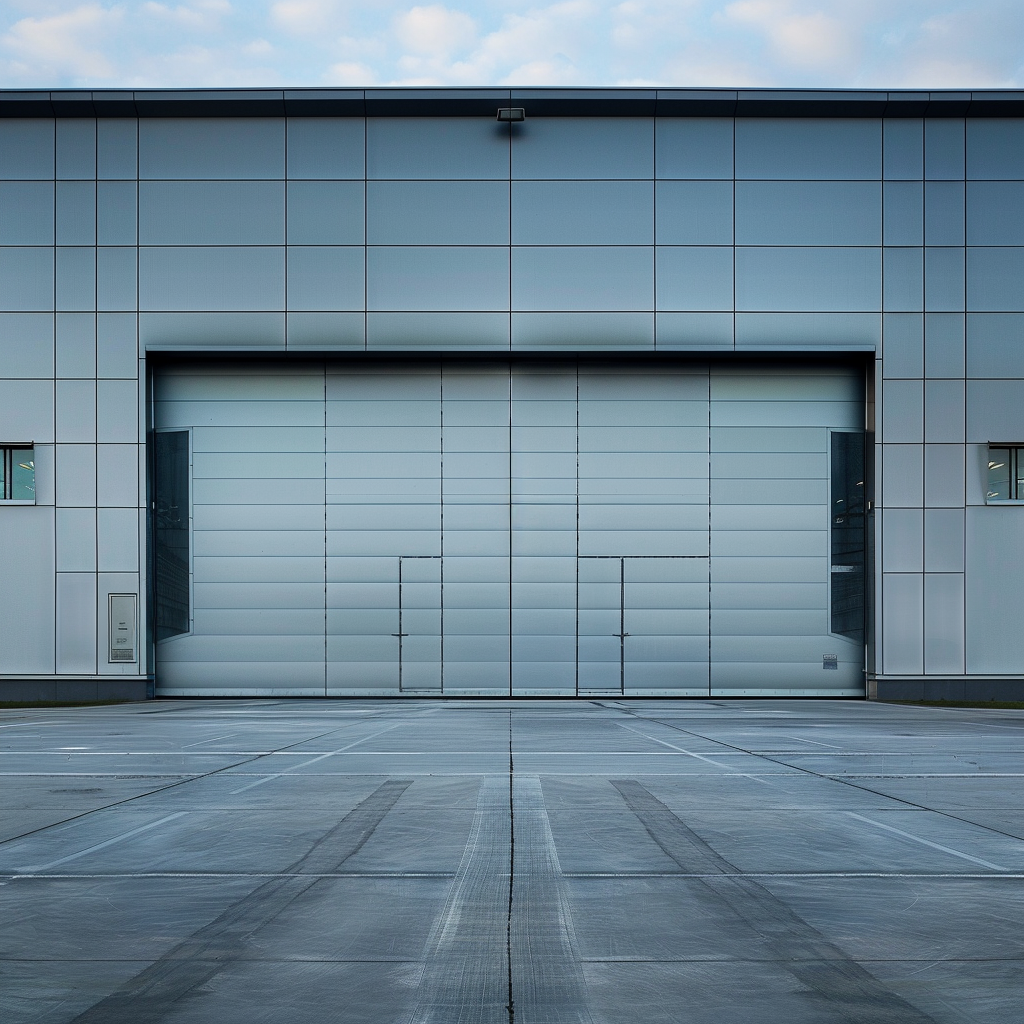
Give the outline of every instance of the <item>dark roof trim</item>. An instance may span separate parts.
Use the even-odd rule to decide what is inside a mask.
[[[0,117],[53,117],[376,116],[493,116],[498,106],[523,106],[529,117],[546,116],[945,117],[1024,117],[1024,91],[915,91],[723,89],[507,89],[375,88],[371,89],[129,90],[0,91]]]

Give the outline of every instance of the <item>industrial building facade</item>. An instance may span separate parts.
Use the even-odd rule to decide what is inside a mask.
[[[0,111],[0,700],[168,696],[834,696],[1022,698],[1024,690],[1024,181],[1024,93],[414,90],[2,93]]]

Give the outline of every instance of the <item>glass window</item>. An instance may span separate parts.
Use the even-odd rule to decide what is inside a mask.
[[[0,500],[8,501],[35,502],[35,481],[34,450],[32,446],[12,446],[0,446]]]
[[[190,631],[189,579],[190,561],[189,435],[187,431],[158,431],[154,438],[154,501],[155,623],[157,641]]]
[[[986,493],[986,500],[990,502],[1024,500],[1024,446],[989,446],[988,477]]]
[[[866,506],[865,495],[865,449],[863,432],[835,432],[831,436],[831,631],[863,643],[865,619]]]

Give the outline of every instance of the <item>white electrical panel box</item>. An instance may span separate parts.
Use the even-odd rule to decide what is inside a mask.
[[[109,663],[135,663],[137,659],[137,594],[110,594],[108,598],[109,606]]]

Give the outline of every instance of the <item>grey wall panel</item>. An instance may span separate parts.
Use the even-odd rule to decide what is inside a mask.
[[[363,182],[335,181],[290,181],[287,186],[287,240],[290,245],[357,245],[363,243],[365,232],[364,188]]]
[[[508,249],[500,247],[433,247],[372,247],[367,250],[367,309],[380,311],[455,310],[507,310],[509,303]]]
[[[196,426],[192,432],[192,448],[194,453],[207,452],[237,453],[242,452],[290,452],[305,451],[322,444],[323,428],[322,424],[315,426]],[[188,425],[166,416],[166,407],[158,406],[162,426]]]
[[[226,583],[313,583],[322,582],[324,578],[324,556],[312,557],[273,555],[263,557],[254,555],[238,556],[197,556],[193,558],[195,579],[197,583],[221,582]]]
[[[923,155],[924,151],[923,118],[885,118],[883,122],[883,135],[884,177],[888,179],[919,179],[923,177]]]
[[[192,465],[193,479],[212,479],[221,480],[265,477],[274,480],[278,486],[287,486],[286,481],[293,479],[316,479],[322,477],[324,468],[324,456],[322,451],[256,452],[199,452],[193,446]],[[322,449],[322,431],[320,439]]]
[[[882,241],[881,185],[874,182],[788,181],[784,182],[741,181],[736,184],[735,207],[737,245],[810,245],[819,246],[852,245],[879,246]]]
[[[797,610],[819,610],[826,607],[828,585],[824,582],[809,583],[779,582],[729,582],[712,579],[711,586],[712,609],[720,608],[731,609],[776,609],[782,607]]]
[[[56,441],[61,442],[96,442],[96,382],[91,380],[56,380],[54,387]],[[135,435],[137,433],[137,424],[133,423]]]
[[[886,442],[923,443],[924,438],[924,382],[912,380],[886,380],[883,385],[882,393],[883,425],[883,437]],[[935,440],[945,440],[945,438],[935,438]]]
[[[965,652],[964,577],[958,573],[929,573],[924,576],[924,669],[926,673],[933,674],[943,673],[960,674],[964,672]]]
[[[146,313],[139,316],[139,331],[140,343],[144,349],[172,350],[177,349],[201,350],[205,348],[270,349],[283,349],[285,345],[285,319],[283,313],[217,312],[180,312],[176,313]]]
[[[90,118],[57,118],[55,126],[56,130],[55,139],[56,146],[55,161],[56,177],[64,179],[92,179],[96,177],[96,143],[97,121]]]
[[[924,250],[925,263],[925,307],[930,311],[940,311],[957,312],[963,310],[965,301],[965,254],[962,248],[945,247],[929,247]]]
[[[143,181],[139,187],[139,242],[143,245],[282,245],[285,240],[285,192],[283,183],[267,181]]]
[[[810,452],[792,453],[760,452],[736,453],[716,452],[711,458],[711,472],[716,479],[732,478],[753,481],[760,478],[790,480],[804,479],[823,480],[829,476],[826,454]]]
[[[319,608],[322,614],[324,585],[321,581],[316,584],[294,583],[197,583],[194,592],[196,608],[211,609],[300,609]]]
[[[660,350],[687,350],[702,351],[732,348],[734,343],[734,318],[732,313],[659,312],[656,316],[656,347]]]
[[[99,506],[120,507],[137,507],[139,503],[139,446],[135,444],[97,444],[96,449],[96,501]]]
[[[656,242],[663,245],[730,245],[734,242],[733,225],[734,200],[732,181],[659,181],[656,186],[655,201]]]
[[[514,312],[511,317],[511,347],[516,350],[567,350],[577,351],[654,349],[655,319],[653,313],[619,312]]]
[[[1024,304],[1019,285],[1024,269],[1024,248],[996,247],[972,247],[967,250],[967,308],[971,311],[1017,311]]]
[[[370,179],[507,179],[509,171],[509,140],[507,128],[487,119],[465,118],[371,118],[366,119],[366,176]]]
[[[55,209],[56,241],[57,245],[94,245],[96,240],[96,187],[94,182],[56,182]]]
[[[963,509],[955,508],[926,508],[924,512],[924,571],[931,573],[960,573],[964,571],[965,518]]]
[[[874,350],[881,345],[881,317],[876,313],[830,313],[791,312],[787,313],[738,313],[735,318],[736,348],[750,350],[767,349],[776,350]]]
[[[1024,126],[1019,120],[1003,118],[984,119],[972,118],[966,122],[967,177],[977,179],[1012,179],[1022,177],[1021,172],[1024,167]]]
[[[96,310],[96,251],[94,247],[60,247],[55,250],[55,273],[54,300],[58,311],[75,311]]]
[[[134,442],[138,436],[138,383],[133,380],[100,380],[97,384],[97,418],[96,422],[97,438],[100,442]]]
[[[0,546],[0,578],[7,582],[3,596],[3,612],[0,616],[0,672],[6,674],[55,672],[55,601],[54,510],[37,507],[11,507],[4,509],[4,544]]]
[[[55,318],[51,315],[46,317],[47,321],[53,320],[55,335],[55,369],[58,377],[94,377],[96,373],[96,317],[90,314],[78,313],[59,313]]]
[[[870,311],[879,309],[881,300],[878,285],[880,278],[881,250],[874,248],[835,248],[815,247],[793,248],[766,247],[754,248],[741,247],[736,249],[736,309],[755,311],[829,311]]]
[[[138,512],[134,509],[102,508],[97,511],[97,529],[96,542],[98,569],[102,572],[138,572],[140,542]]]
[[[828,556],[828,535],[826,530],[802,531],[794,529],[773,531],[765,529],[725,530],[721,528],[720,517],[716,508],[713,521],[714,525],[711,540],[711,555],[732,556],[763,556],[782,557],[805,556]]]
[[[138,167],[138,139],[139,121],[134,118],[102,118],[97,120],[97,176],[102,179],[133,179],[137,177]]]
[[[1022,428],[1020,412],[1024,398],[1024,380],[968,380],[967,385],[967,441],[976,443],[999,442],[1016,443]]]
[[[965,580],[966,670],[970,673],[1018,673],[1021,654],[1020,609],[1024,600],[1024,584],[1019,569],[1024,553],[1024,508],[1009,506],[969,507],[966,512],[966,573]]]
[[[316,505],[244,504],[205,504],[202,510],[202,524],[208,531],[315,531],[320,535],[322,547],[322,533],[324,518],[323,509]]]
[[[287,252],[287,303],[289,310],[363,310],[366,301],[365,260],[363,248],[354,246],[290,246]]]
[[[732,309],[734,300],[733,265],[733,248],[725,246],[711,247],[703,246],[673,247],[659,246],[656,250],[656,303],[659,310],[723,311]]]
[[[134,311],[138,308],[137,285],[137,250],[133,247],[101,247],[96,250],[96,293],[95,302],[97,310],[112,311]]]
[[[776,452],[826,452],[828,445],[828,432],[822,427],[765,426],[759,427],[738,427],[716,426],[711,430],[712,450],[716,452],[733,452],[742,453],[762,450]]]
[[[289,118],[286,123],[287,141],[287,174],[290,179],[358,179],[364,176],[365,121],[361,118],[333,118]]]
[[[928,313],[925,317],[925,373],[930,377],[963,377],[965,373],[965,316],[961,313]]]
[[[96,532],[97,510],[90,508],[57,508],[56,513],[56,569],[58,573],[64,572],[83,573],[95,572],[97,556],[97,537]],[[88,629],[93,630],[91,621]],[[93,581],[93,590],[95,593],[95,581]]]
[[[883,448],[882,463],[882,491],[878,502],[886,507],[899,507],[920,508],[923,496],[923,446],[911,444],[885,444]]]
[[[945,119],[939,118],[930,118],[925,120],[924,142],[924,176],[929,179],[963,179],[965,175],[965,120],[955,118]]]
[[[897,674],[919,674],[923,672],[924,626],[923,595],[923,578],[921,574],[901,573],[887,574],[883,578],[882,636],[883,672]]]
[[[193,551],[196,556],[243,556],[252,554],[260,557],[281,556],[296,556],[323,557],[324,546],[322,528],[297,529],[294,524],[288,524],[288,529],[250,530],[240,528],[233,530],[211,528],[207,509],[202,508],[200,518],[204,529],[196,529],[193,534]],[[108,512],[121,510],[102,510]]]
[[[54,438],[54,382],[43,380],[0,380],[0,435],[13,441],[53,442]]]
[[[925,301],[924,290],[924,254],[920,248],[902,248],[886,247],[883,251],[882,301],[884,309],[889,312],[911,312],[923,310]]]
[[[961,380],[930,380],[925,383],[925,440],[932,442],[941,442],[962,443],[965,439],[965,382]]]
[[[827,634],[829,629],[828,616],[826,609],[749,609],[715,608],[712,613],[711,628],[716,636],[817,636]]]
[[[924,244],[924,193],[923,184],[919,182],[887,181],[883,185],[883,204],[882,241],[885,246],[919,246]]]
[[[965,244],[965,194],[963,182],[930,181],[925,184],[925,244],[929,246],[961,246]]]
[[[382,181],[368,183],[366,197],[366,227],[368,244],[375,245],[500,245],[509,243],[509,187],[507,183],[483,181]]]
[[[365,330],[366,316],[360,312],[288,312],[286,320],[287,346],[289,350],[364,350],[366,341]]]
[[[924,541],[924,526],[922,509],[910,509],[887,508],[882,513],[883,538],[882,555],[882,567],[885,572],[923,572]]]
[[[887,378],[918,378],[924,375],[924,317],[918,313],[885,313],[882,319],[882,336],[883,340],[882,359],[882,375]]]
[[[137,380],[139,373],[138,356],[137,323],[135,315],[123,313],[99,313],[96,319],[96,372],[98,376],[109,378],[124,378]]]
[[[38,119],[2,118],[0,122],[0,179],[17,180],[21,179],[36,180],[54,179],[55,170],[55,123],[53,119]]]
[[[927,508],[953,507],[958,508],[964,506],[965,488],[965,451],[963,445],[941,444],[929,444],[925,446],[924,469],[924,500]],[[981,475],[979,471],[979,490]]]
[[[662,118],[655,119],[656,176],[660,178],[720,179],[733,177],[733,156],[734,122],[732,118]]]
[[[284,629],[287,634],[302,634],[311,636],[322,632],[324,624],[324,613],[322,608],[301,609],[213,609],[205,608],[197,635],[228,636],[247,636],[274,635],[277,630]]]
[[[517,136],[512,149],[512,178],[517,179],[644,179],[654,177],[654,120],[645,118],[608,118],[598,117],[574,118],[545,117],[527,122]]]
[[[182,247],[147,247],[140,250],[139,273],[140,309],[157,311],[217,311],[279,310],[284,308],[284,249],[277,247],[230,246]]]
[[[77,673],[92,674],[97,671],[97,640],[95,627],[97,608],[96,576],[90,572],[58,572],[56,578],[56,617],[57,639],[55,670],[59,673]]]
[[[966,364],[966,376],[978,378],[1024,377],[1024,313],[972,313],[967,317]],[[964,341],[962,323],[959,338],[962,353]],[[959,377],[964,374],[962,354]]]
[[[7,378],[35,378],[54,377],[54,323],[52,314],[28,313],[0,313],[0,347],[2,347],[4,367],[3,376]]]
[[[64,507],[77,507],[94,508],[96,504],[96,449],[94,445],[82,444],[59,444],[56,449],[56,492],[57,504]]]
[[[736,177],[743,179],[800,179],[872,180],[881,178],[881,122],[876,119],[803,119],[738,118],[736,122]]]
[[[50,247],[0,247],[0,311],[52,311],[54,307],[54,251]]]
[[[548,247],[520,247],[512,250],[512,301],[514,310],[652,310],[654,305],[654,270],[653,249],[649,247],[588,247],[552,246]]]
[[[54,185],[49,182],[0,182],[0,245],[52,245],[54,241]]]
[[[654,243],[654,188],[652,182],[630,181],[518,181],[512,183],[511,200],[512,243],[516,245],[650,245]],[[501,214],[501,207],[496,205],[496,213]]]
[[[97,242],[101,245],[135,245],[138,241],[138,188],[135,182],[113,181],[99,181],[96,187],[96,222]]]
[[[277,179],[284,177],[285,135],[283,118],[144,118],[139,121],[139,177],[145,179]]]

